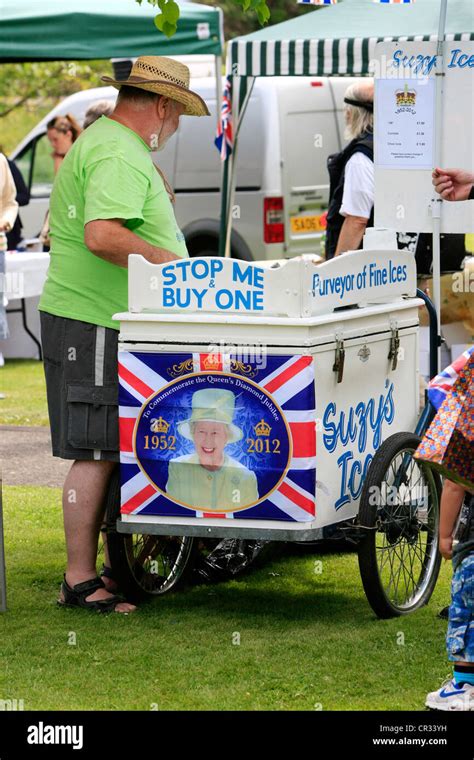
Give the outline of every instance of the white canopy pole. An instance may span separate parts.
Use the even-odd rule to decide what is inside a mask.
[[[438,32],[436,76],[435,127],[435,168],[441,165],[442,154],[442,131],[444,79],[445,75],[444,66],[444,45],[447,9],[447,0],[440,0],[440,11]],[[433,300],[437,311],[438,351],[438,371],[440,366],[440,346],[441,324],[441,275],[440,252],[441,219],[443,199],[435,192],[431,204],[433,223],[433,237],[432,241],[433,263]]]

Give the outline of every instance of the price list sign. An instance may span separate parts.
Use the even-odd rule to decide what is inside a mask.
[[[376,138],[376,163],[380,168],[419,169],[432,169],[434,157],[434,132],[435,92],[434,79],[425,77],[416,79],[376,79],[376,117],[377,123]]]

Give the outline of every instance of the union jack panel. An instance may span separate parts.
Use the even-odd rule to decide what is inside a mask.
[[[241,357],[225,353],[160,353],[119,351],[119,406],[121,481],[121,510],[124,520],[128,515],[269,520],[308,522],[315,520],[316,452],[316,416],[313,360],[311,356],[297,355]],[[200,445],[200,434],[216,436],[213,444]]]

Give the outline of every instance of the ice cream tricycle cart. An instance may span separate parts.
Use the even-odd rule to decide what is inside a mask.
[[[406,614],[428,602],[436,582],[440,560],[437,544],[440,485],[437,475],[411,456],[419,441],[418,433],[425,429],[431,410],[419,414],[418,315],[424,304],[417,289],[414,256],[399,250],[359,250],[316,266],[311,256],[275,262],[248,262],[216,257],[187,259],[154,266],[137,254],[129,257],[129,311],[114,316],[120,321],[118,365],[119,393],[120,466],[110,486],[107,510],[111,559],[117,577],[148,595],[161,594],[175,587],[191,566],[196,545],[204,539],[241,539],[245,541],[313,542],[339,534],[357,543],[362,581],[370,604],[381,618]]]

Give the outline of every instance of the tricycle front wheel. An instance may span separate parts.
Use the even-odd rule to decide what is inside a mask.
[[[196,551],[196,539],[184,536],[166,536],[146,534],[128,534],[116,532],[116,522],[120,515],[120,472],[118,466],[113,472],[109,484],[106,500],[107,545],[114,578],[117,582],[120,589],[129,601],[137,602],[152,598],[174,590],[188,578],[193,569]]]
[[[416,434],[402,432],[392,435],[378,449],[370,466],[362,489],[359,512],[359,520],[362,536],[358,546],[359,565],[363,586],[370,605],[380,618],[389,618],[408,614],[428,603],[437,580],[441,558],[438,549],[438,532],[441,485],[439,475],[423,463],[412,457],[421,440]]]

